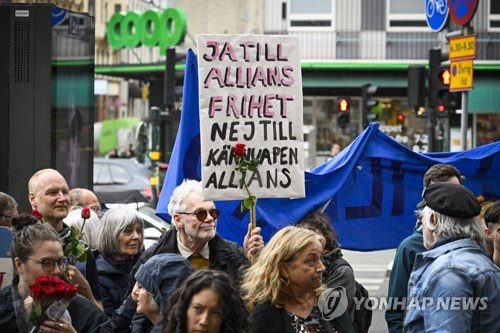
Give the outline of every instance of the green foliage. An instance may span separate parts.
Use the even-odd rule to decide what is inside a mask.
[[[32,309],[29,313],[28,321],[36,326],[37,326],[41,323],[41,319],[43,319],[42,314],[42,306],[41,301],[37,300],[38,301],[34,301],[32,305]]]
[[[83,231],[79,233],[78,229],[72,226],[69,238],[69,242],[65,247],[64,252],[65,256],[69,258],[70,264],[74,264],[76,261],[83,262],[87,261],[87,254],[88,246],[81,238]]]

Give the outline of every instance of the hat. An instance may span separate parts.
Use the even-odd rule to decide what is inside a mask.
[[[448,216],[457,218],[466,219],[475,217],[480,214],[481,206],[472,192],[463,186],[457,184],[444,182],[442,183],[437,183],[427,186],[423,194],[425,205],[431,208],[435,211]]]
[[[160,311],[163,311],[164,304],[171,294],[194,270],[190,262],[180,255],[172,253],[164,253],[153,256],[143,264],[139,268],[135,275],[135,279],[147,290],[152,293],[155,301],[160,308]]]

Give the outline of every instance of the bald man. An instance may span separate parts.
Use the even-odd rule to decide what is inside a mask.
[[[70,233],[70,228],[64,224],[63,219],[69,214],[69,188],[65,179],[57,170],[51,169],[44,169],[35,173],[30,179],[28,184],[29,190],[29,194],[28,198],[33,210],[38,210],[42,215],[42,222],[49,224],[57,231],[61,239],[64,248],[68,241]],[[101,307],[102,309],[100,287],[95,262],[95,258],[90,248],[87,253],[87,261],[83,263],[76,262],[77,269],[73,265],[68,266],[68,274],[73,283],[78,283],[78,292]]]
[[[99,218],[103,216],[102,215],[101,206],[97,197],[93,192],[87,189],[81,188],[77,188],[69,190],[70,204],[70,211],[81,208],[86,207],[90,208],[92,210],[97,214]]]

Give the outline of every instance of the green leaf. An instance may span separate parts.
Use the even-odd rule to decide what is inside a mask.
[[[76,244],[74,241],[72,241],[68,243],[65,248],[64,253],[67,256],[71,255],[70,254],[75,252],[75,248]]]
[[[247,209],[244,205],[244,201],[242,201],[240,206],[240,210],[242,213],[246,211]]]
[[[76,239],[77,238],[79,233],[78,229],[74,226],[71,226],[70,228],[71,230],[70,235],[72,239]]]
[[[76,256],[77,258],[81,257],[81,256],[85,251],[86,253],[86,246],[83,242],[79,242],[76,247]]]
[[[245,199],[243,202],[244,207],[248,209],[251,209],[253,204],[251,199]]]
[[[256,166],[260,165],[260,161],[256,159],[252,160],[250,163],[252,164],[250,165]]]
[[[85,262],[87,259],[88,255],[87,251],[84,252],[76,259],[81,262]]]
[[[248,167],[248,171],[249,170],[253,172],[257,171],[257,166],[251,165]]]
[[[42,309],[41,302],[38,300],[33,302],[31,310],[30,310],[28,318],[31,323],[35,325],[38,325],[42,315]]]

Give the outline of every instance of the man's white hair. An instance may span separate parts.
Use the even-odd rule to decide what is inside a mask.
[[[477,217],[465,219],[451,217],[440,213],[427,206],[421,211],[421,218],[422,222],[427,228],[433,232],[436,239],[441,239],[447,237],[464,237],[469,238],[481,244],[484,244],[484,237],[477,220]],[[434,226],[430,221],[432,214],[435,214],[437,222]]]
[[[175,224],[172,217],[179,212],[185,212],[187,207],[184,201],[187,196],[193,191],[201,196],[203,195],[202,191],[203,189],[201,181],[186,179],[179,185],[175,188],[170,199],[168,206],[168,212],[172,219],[172,225],[177,228],[176,222]]]

